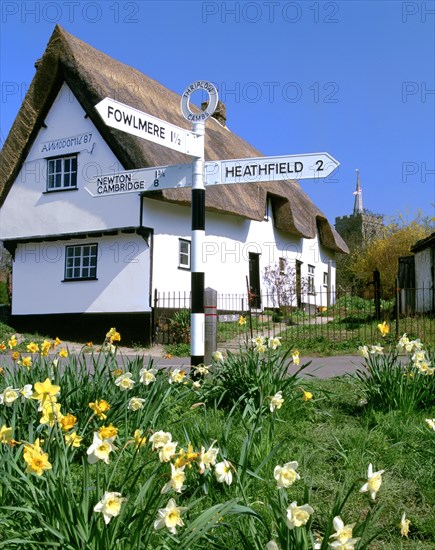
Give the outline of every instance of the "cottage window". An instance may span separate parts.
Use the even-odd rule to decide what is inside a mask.
[[[315,294],[315,267],[311,265],[308,265],[308,274],[307,279],[308,293],[311,294]]]
[[[47,191],[63,190],[68,189],[77,189],[77,154],[68,156],[52,158],[47,160]]]
[[[88,244],[84,245],[78,245],[66,246],[65,263],[65,281],[74,280],[83,280],[96,279],[97,259],[97,252],[98,248],[97,244]]]
[[[183,239],[179,239],[179,268],[184,269],[190,269],[190,260],[191,242],[187,240]]]

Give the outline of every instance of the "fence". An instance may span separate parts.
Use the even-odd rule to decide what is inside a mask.
[[[302,303],[299,308],[293,305],[277,305],[276,297],[267,293],[260,295],[262,309],[250,309],[249,302],[250,297],[246,294],[219,294],[217,303],[218,325],[218,346],[224,348],[236,348],[245,341],[260,335],[271,337],[280,336],[283,342],[292,343],[300,349],[311,348],[314,352],[318,346],[324,351],[330,348],[356,350],[359,345],[379,342],[380,334],[377,325],[384,320],[389,324],[391,335],[399,337],[406,332],[410,338],[419,338],[426,344],[435,344],[435,308],[427,307],[433,304],[434,289],[395,289],[385,292],[371,288],[362,297],[345,290],[337,290],[331,293],[322,288],[314,293],[303,296]],[[154,312],[155,341],[165,344],[174,342],[170,324],[176,310],[188,311],[190,306],[190,293],[160,293],[156,291],[154,299]]]

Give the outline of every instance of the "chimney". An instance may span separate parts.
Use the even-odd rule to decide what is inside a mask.
[[[219,100],[215,111],[211,116],[217,120],[221,125],[225,127],[226,125],[226,107],[224,103]],[[208,104],[208,102],[205,102],[201,103],[201,110],[205,110]]]

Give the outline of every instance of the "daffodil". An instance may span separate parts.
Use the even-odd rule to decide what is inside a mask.
[[[273,412],[277,409],[281,408],[284,402],[281,391],[279,391],[273,396],[269,397],[270,401],[270,403],[269,407],[271,412]]]
[[[369,357],[369,349],[367,345],[363,345],[365,346],[360,346],[359,345],[358,350],[360,354],[363,358],[368,359]]]
[[[10,349],[12,349],[17,346],[18,343],[15,335],[13,335],[8,341],[8,345]]]
[[[184,483],[186,479],[186,476],[184,472],[185,466],[180,467],[178,468],[171,464],[171,477],[169,481],[165,484],[161,491],[162,495],[172,490],[180,494],[185,488]]]
[[[145,445],[146,441],[147,441],[145,436],[143,434],[142,430],[138,429],[136,429],[134,433],[133,439],[131,439],[127,442],[130,444],[134,444],[135,445],[135,449],[137,449]]]
[[[118,432],[118,428],[114,427],[112,423],[108,426],[103,426],[100,428],[98,433],[101,440],[111,439],[113,442],[117,436]]]
[[[89,403],[89,406],[93,411],[101,420],[105,420],[107,417],[106,413],[110,408],[110,406],[108,402],[103,399],[102,400],[98,400],[94,402]]]
[[[61,344],[62,343],[61,340],[57,337],[56,337],[52,344],[52,348],[54,348]]]
[[[31,342],[26,347],[27,351],[31,353],[36,353],[39,351],[39,347],[37,343]]]
[[[40,406],[39,410],[41,410],[44,405],[46,401],[52,402],[56,402],[56,397],[60,391],[60,386],[52,384],[50,379],[46,378],[45,382],[36,382],[34,385],[34,392],[32,398],[40,401]]]
[[[193,462],[196,462],[200,454],[199,452],[194,451],[193,447],[190,442],[186,452],[183,448],[179,450],[177,458],[174,461],[174,466],[177,468],[181,468],[182,466],[186,466],[190,468]]]
[[[268,341],[268,347],[273,350],[276,350],[280,345],[281,347],[281,337],[273,337],[275,338],[270,338]]]
[[[195,374],[198,374],[203,376],[207,376],[209,373],[209,366],[207,366],[203,364],[200,364],[193,367]]]
[[[43,452],[39,449],[34,449],[22,454],[27,465],[26,472],[29,473],[33,473],[40,476],[47,470],[52,469],[52,466],[48,459],[48,454]]]
[[[58,356],[64,358],[68,357],[68,350],[66,348],[62,348],[58,353],[60,355]]]
[[[21,361],[17,361],[17,363],[23,365],[21,366],[28,368],[29,370],[33,363],[31,356],[26,356],[28,357],[22,357]],[[15,355],[14,353],[13,355]]]
[[[63,417],[63,415],[60,410],[61,405],[55,402],[45,401],[42,407],[42,415],[40,420],[40,424],[47,424],[51,427],[54,427],[55,422],[59,422]]]
[[[313,398],[313,394],[311,392],[307,391],[304,390],[303,392],[302,399],[305,401],[309,401]]]
[[[65,441],[67,446],[76,448],[80,447],[83,437],[77,434],[77,432],[73,432],[65,435]]]
[[[152,444],[152,450],[154,450],[158,449],[162,447],[166,444],[172,441],[172,437],[171,433],[167,432],[159,431],[152,434],[149,438],[149,440]]]
[[[2,404],[8,406],[12,406],[13,403],[18,399],[20,394],[18,389],[14,389],[12,386],[8,386],[0,395],[0,404]]]
[[[118,342],[121,340],[121,336],[119,332],[116,331],[116,328],[111,328],[106,335],[106,339],[108,339],[110,343],[117,342]]]
[[[218,483],[226,483],[227,485],[231,485],[232,479],[231,464],[225,459],[219,463],[215,464],[215,476]]]
[[[370,462],[368,469],[368,481],[361,487],[360,492],[369,492],[372,500],[375,500],[378,491],[381,485],[382,481],[382,474],[384,473],[384,469],[377,472],[373,472],[372,464]]]
[[[402,516],[400,524],[401,536],[404,537],[408,537],[410,523],[411,523],[409,519],[406,519],[406,513],[404,512]]]
[[[377,325],[377,327],[380,332],[382,337],[384,337],[389,333],[390,329],[388,324],[384,321],[383,323]]]
[[[142,409],[146,400],[142,398],[137,397],[133,397],[129,400],[127,408],[130,410],[136,411]]]
[[[425,421],[430,429],[434,430],[435,432],[435,418],[431,419],[425,419]]]
[[[177,507],[175,500],[171,498],[167,503],[166,507],[158,510],[158,518],[154,522],[154,529],[158,530],[166,527],[171,534],[176,534],[177,527],[183,527],[184,523],[181,517],[182,513],[188,509],[186,507]]]
[[[178,444],[177,442],[171,442],[173,441],[169,442],[168,442],[159,448],[158,452],[159,454],[159,460],[162,462],[169,462],[176,454],[176,448]]]
[[[112,518],[118,516],[121,510],[122,503],[126,500],[119,492],[108,492],[106,491],[103,496],[103,497],[94,507],[94,511],[98,513],[102,513],[106,525],[110,522]]]
[[[116,379],[114,383],[123,391],[129,390],[133,388],[135,383],[135,382],[132,378],[132,373],[128,372],[123,374],[117,378]]]
[[[223,352],[218,351],[214,351],[212,354],[212,358],[217,362],[222,362],[224,361],[224,357],[222,353]]]
[[[243,326],[247,324],[246,318],[241,315],[239,317],[238,324],[239,326]]]
[[[297,502],[295,500],[287,507],[285,521],[288,528],[291,529],[305,525],[309,521],[310,517],[314,512],[311,506],[307,504],[301,506],[297,506]]]
[[[169,373],[169,384],[176,383],[181,383],[183,380],[185,376],[185,372],[184,371],[177,368],[175,369]]]
[[[300,477],[296,470],[298,466],[298,462],[293,461],[287,463],[282,466],[278,465],[274,468],[274,477],[277,483],[279,489],[284,488],[289,488],[296,481],[300,479]]]
[[[383,355],[383,347],[378,344],[374,345],[373,344],[370,348],[369,353],[373,355]]]
[[[345,525],[340,517],[336,516],[333,520],[333,525],[335,532],[329,537],[341,543],[346,542],[352,539],[353,533],[353,529],[356,523]]]
[[[88,461],[91,464],[95,464],[99,460],[101,460],[107,464],[109,464],[109,456],[112,451],[115,450],[112,439],[106,439],[102,440],[97,432],[94,432],[93,442],[91,446],[87,449]]]
[[[46,356],[48,355],[51,348],[51,344],[50,341],[46,340],[45,339],[41,345],[41,354],[42,356]]]
[[[148,385],[156,381],[156,379],[155,375],[158,371],[155,369],[150,369],[142,368],[140,371],[140,382],[146,385]]]
[[[13,429],[12,427],[7,427],[6,425],[2,425],[0,429],[0,442],[4,444],[5,444],[9,443],[12,439]]]
[[[11,354],[11,357],[13,361],[18,361],[18,360],[20,356],[19,352],[16,351]]]
[[[293,362],[295,365],[299,365],[300,361],[300,352],[297,350],[295,350],[292,354],[292,358]]]
[[[67,414],[60,419],[60,424],[62,428],[62,430],[67,431],[71,430],[76,424],[77,422],[77,417],[73,415],[70,413]]]
[[[219,452],[219,449],[214,447],[215,442],[214,440],[206,452],[203,446],[199,454],[198,461],[199,473],[202,474],[216,464],[217,456]]]

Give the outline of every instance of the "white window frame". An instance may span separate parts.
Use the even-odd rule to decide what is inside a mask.
[[[307,269],[308,270],[307,275],[307,285],[308,289],[307,290],[308,294],[315,294],[315,266],[308,264]]]
[[[191,266],[191,240],[179,238],[179,242],[178,265],[179,269],[190,270]],[[185,249],[187,245],[187,251]]]
[[[65,248],[65,258],[64,281],[93,280],[97,280],[98,245],[95,243],[88,243],[82,244],[67,245]]]
[[[47,192],[77,189],[78,158],[78,154],[71,154],[71,155],[48,158],[47,161]]]

